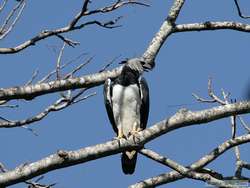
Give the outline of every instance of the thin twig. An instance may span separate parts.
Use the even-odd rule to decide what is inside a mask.
[[[101,69],[99,72],[99,73],[104,71],[112,65],[117,59],[121,57],[121,55],[118,56],[114,58],[109,62],[102,68]]]
[[[214,103],[217,101],[214,99],[204,99],[198,96],[197,94],[193,93],[192,94],[192,95],[197,101],[205,103]]]
[[[62,65],[61,64],[60,70],[64,69],[65,68],[71,64],[75,62],[84,56],[88,54],[86,53],[82,53],[75,58]],[[48,81],[55,73],[56,75],[56,70],[54,70],[52,71],[44,77],[39,81],[38,80],[38,84]]]
[[[56,36],[65,42],[65,43],[74,48],[75,46],[80,44],[80,42],[74,41],[63,36],[59,34],[56,34]]]
[[[19,19],[21,16],[26,4],[24,0],[22,0],[18,5],[18,6],[14,8],[12,12],[11,12],[9,16],[6,20],[6,21],[3,25],[0,30],[1,35],[0,36],[0,40],[1,40],[6,37],[16,24]],[[17,9],[19,9],[19,7],[21,4],[22,6],[19,11],[17,15],[12,23],[8,28],[7,30],[6,27],[11,18]]]
[[[32,83],[36,78],[39,72],[39,71],[37,68],[32,75],[31,79],[24,85],[26,86],[32,84]]]
[[[0,7],[0,12],[3,10],[6,5],[8,0],[4,0],[2,5]]]
[[[34,134],[37,135],[37,133],[33,130],[24,125],[26,125],[39,121],[40,121],[48,115],[49,113],[62,110],[67,107],[82,101],[87,99],[95,95],[97,93],[93,93],[85,96],[81,98],[79,97],[87,90],[85,89],[83,90],[82,90],[74,96],[72,97],[66,97],[68,98],[63,97],[57,100],[56,102],[49,106],[43,111],[34,116],[28,118],[23,120],[15,121],[9,120],[5,118],[0,117],[0,119],[4,120],[1,122],[0,123],[0,128],[7,128],[18,127],[22,127],[30,131]]]
[[[250,129],[248,125],[246,123],[241,116],[238,116],[241,123],[245,129],[246,129],[248,133],[250,133]]]
[[[226,103],[214,94],[212,86],[212,80],[213,79],[209,78],[208,83],[208,92],[209,96],[217,102],[222,105],[225,105]]]
[[[0,171],[3,173],[8,171],[2,163],[0,161]]]
[[[246,19],[250,18],[250,16],[246,16],[242,14],[240,7],[237,0],[234,0],[238,13],[238,15],[242,18]]]
[[[75,70],[73,70],[67,74],[65,75],[63,79],[66,79],[71,77],[77,72],[87,65],[88,64],[92,62],[93,58],[94,57],[90,57],[87,61],[81,64],[75,68],[73,69]]]
[[[62,47],[60,51],[57,59],[56,68],[56,76],[57,80],[60,80],[60,73],[61,61],[64,49],[66,45],[66,43],[64,42]]]
[[[38,136],[39,136],[37,132],[33,129],[24,125],[20,127],[23,128],[31,132],[33,135]]]

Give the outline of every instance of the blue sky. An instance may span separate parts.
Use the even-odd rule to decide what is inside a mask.
[[[186,107],[190,110],[199,110],[211,107],[211,105],[197,103],[191,94],[195,93],[203,97],[207,97],[207,82],[209,77],[213,77],[213,86],[219,96],[222,88],[230,92],[232,97],[241,100],[249,78],[249,57],[250,37],[248,33],[226,30],[212,31],[178,33],[170,36],[162,48],[156,59],[156,66],[154,71],[144,74],[150,86],[151,106],[148,127],[172,115],[180,108]],[[96,96],[62,111],[53,113],[42,121],[31,125],[40,136],[35,136],[23,128],[1,129],[0,134],[1,162],[5,164],[7,169],[11,169],[23,163],[35,161],[55,152],[59,149],[73,150],[110,140],[115,136],[109,123],[103,103],[102,86],[89,90],[88,93],[96,91]],[[112,66],[116,67],[118,62],[124,59],[141,55],[164,20],[173,1],[157,1],[151,1],[151,7],[127,7],[110,14],[87,18],[86,20],[96,19],[105,21],[118,16],[124,16],[119,23],[123,26],[111,30],[93,26],[64,35],[81,43],[77,48],[66,47],[62,61],[67,62],[82,53],[89,53],[75,64],[79,64],[88,58],[93,56],[93,62],[85,67],[77,76],[96,72],[115,57],[119,56],[119,60]],[[57,183],[57,188],[82,187],[125,187],[138,181],[169,171],[170,169],[142,156],[138,157],[136,172],[131,176],[126,176],[121,172],[120,155],[115,155],[84,164],[47,173],[43,182],[48,183]],[[149,143],[147,147],[171,158],[184,165],[192,163],[230,137],[231,132],[229,118],[203,125],[189,127],[171,132]],[[69,2],[65,0],[44,1],[28,2],[24,14],[12,33],[0,43],[0,47],[9,47],[14,46],[30,38],[45,29],[52,29],[66,25],[79,10],[83,1],[77,0]],[[31,77],[34,70],[39,69],[39,79],[55,68],[58,53],[53,52],[52,48],[56,47],[57,51],[62,45],[62,41],[54,37],[40,42],[17,54],[11,55],[1,55],[0,84],[3,88],[25,84]],[[220,21],[229,20],[249,23],[250,21],[239,18],[233,0],[202,0],[186,1],[178,19],[176,23],[189,23],[205,21]],[[60,94],[50,94],[29,102],[22,101],[22,100],[10,102],[21,106],[16,109],[0,109],[1,116],[10,119],[23,119],[38,113],[58,98]],[[208,167],[228,175],[233,175],[235,157],[233,152],[229,150]],[[205,183],[192,180],[181,180],[161,187],[173,188],[188,187],[205,187]],[[246,0],[239,0],[245,14],[250,14],[250,2]],[[246,160],[249,152],[249,144],[241,147],[242,159]],[[91,8],[103,5],[102,3],[93,1]],[[238,124],[239,135],[243,133],[242,127]],[[23,187],[23,183],[14,186],[14,188]],[[74,67],[70,66],[68,71]]]

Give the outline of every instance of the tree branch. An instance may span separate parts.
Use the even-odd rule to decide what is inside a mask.
[[[7,48],[0,48],[0,54],[9,54],[16,53],[30,46],[34,45],[41,40],[53,36],[61,36],[58,34],[66,33],[72,31],[81,29],[86,26],[95,24],[105,28],[113,28],[116,26],[112,26],[117,22],[118,19],[113,20],[115,21],[110,21],[103,23],[97,20],[91,21],[77,25],[77,24],[83,16],[86,16],[91,14],[102,13],[107,13],[113,11],[122,7],[125,5],[133,4],[142,5],[147,5],[133,0],[123,1],[119,0],[111,5],[98,9],[88,12],[87,9],[87,5],[88,7],[89,0],[85,0],[87,1],[84,1],[83,6],[81,10],[67,26],[53,30],[45,30],[41,32],[34,37],[30,39],[15,47]]]
[[[213,161],[218,157],[224,153],[226,151],[238,145],[248,142],[250,142],[250,135],[246,134],[235,138],[236,139],[231,139],[226,141],[213,150],[208,154],[204,156],[197,161],[195,162],[191,165],[187,167],[188,169],[193,170],[193,171],[198,170],[204,167]],[[186,177],[176,171],[171,171],[171,172],[164,174],[159,175],[142,181],[130,186],[130,188],[146,188],[153,187],[176,181]]]
[[[235,187],[235,186],[231,184],[220,179],[222,176],[217,173],[206,170],[199,170],[203,173],[195,171],[187,167],[185,167],[170,159],[168,157],[162,156],[155,152],[151,150],[147,149],[143,149],[139,151],[139,152],[145,156],[158,162],[167,166],[171,168],[183,176],[189,178],[203,181],[209,184],[209,185],[213,185],[222,187]],[[219,178],[219,179],[217,178],[218,176]]]
[[[128,139],[123,139],[111,141],[75,151],[60,151],[41,160],[30,164],[23,165],[5,173],[0,174],[0,186],[6,186],[21,182],[53,170],[70,166],[96,159],[118,153],[129,148],[130,149],[140,149],[146,143],[170,131],[193,124],[198,124],[205,123],[235,114],[246,113],[250,111],[250,102],[245,102],[243,103],[237,103],[216,107],[206,110],[191,112],[184,111],[178,112],[173,116],[167,120],[162,121],[151,127],[140,132],[136,136],[132,136]],[[229,140],[221,145],[212,152],[190,167],[191,168],[198,168],[204,166],[210,162],[230,148],[250,141],[250,135],[248,134]]]
[[[250,16],[246,16],[242,14],[240,7],[237,0],[234,0],[238,13],[238,15],[242,18],[246,19],[250,18]]]
[[[4,24],[2,26],[0,30],[0,40],[1,40],[7,36],[12,30],[21,16],[25,7],[26,3],[24,0],[23,0],[14,8],[13,8],[11,12],[6,19]],[[8,26],[8,25],[9,22],[14,15],[15,13],[18,9],[19,9],[19,10],[15,18],[11,24]],[[8,27],[7,29],[7,25]]]
[[[208,22],[197,23],[181,24],[177,25],[174,27],[172,32],[176,33],[177,32],[197,31],[201,31],[216,30],[227,29],[239,31],[244,32],[250,32],[250,25],[237,22],[226,21],[222,22],[216,22],[206,21]]]
[[[87,90],[84,89],[82,90],[74,96],[70,97],[67,98],[63,97],[59,99],[54,103],[49,106],[43,111],[34,116],[27,118],[27,119],[15,121],[4,119],[4,121],[0,121],[0,128],[5,128],[22,127],[25,125],[27,125],[40,121],[46,117],[49,113],[62,110],[70,106],[79,102],[87,99],[97,94],[95,93],[94,93],[87,95],[82,98],[78,98]],[[30,128],[29,130],[31,130]]]
[[[185,1],[186,0],[175,0],[170,10],[166,19],[163,23],[159,30],[155,35],[148,47],[146,51],[144,53],[142,57],[144,58],[145,62],[153,65],[155,59],[161,47],[164,43],[168,36],[171,34],[175,24],[175,22],[183,5]]]

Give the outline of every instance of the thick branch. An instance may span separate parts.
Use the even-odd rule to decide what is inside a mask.
[[[106,79],[109,78],[113,78],[119,75],[121,70],[121,66],[111,71],[106,71],[99,73],[83,76],[81,77],[71,78],[60,80],[51,81],[47,83],[42,83],[20,87],[16,87],[5,89],[0,89],[0,100],[3,100],[22,99],[30,100],[38,96],[50,93],[52,93],[60,91],[64,91],[72,89],[87,88],[89,88],[103,84]]]
[[[185,111],[177,112],[174,116],[138,133],[136,137],[131,137],[127,140],[124,139],[111,141],[106,143],[81,149],[80,150],[67,152],[65,151],[61,151],[56,154],[51,155],[39,161],[29,164],[23,165],[11,171],[0,174],[0,186],[6,185],[10,185],[27,180],[34,177],[56,169],[74,165],[118,153],[126,149],[139,149],[146,143],[163,134],[175,129],[193,124],[201,124],[235,114],[246,113],[250,111],[250,102],[243,103],[230,104],[196,112],[189,112]],[[248,134],[228,141],[224,143],[212,152],[190,167],[191,168],[198,168],[207,164],[224,152],[234,146],[245,143],[250,141],[250,135]]]
[[[183,5],[185,1],[186,0],[175,0],[173,5],[170,10],[167,18],[163,23],[161,27],[152,40],[146,51],[144,52],[143,57],[145,60],[145,62],[150,64],[153,63],[161,47],[167,38],[172,32],[172,30],[175,24],[175,22]]]
[[[181,24],[175,26],[173,30],[173,32],[181,32],[194,31],[198,31],[215,30],[227,29],[234,30],[244,32],[250,32],[250,25],[241,23],[228,21],[220,22],[212,22],[208,21],[208,22],[199,23]]]

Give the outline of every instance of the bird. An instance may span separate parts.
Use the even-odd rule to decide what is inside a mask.
[[[117,139],[123,138],[127,139],[131,136],[146,128],[148,119],[149,111],[149,88],[146,79],[142,76],[143,72],[151,69],[152,65],[146,63],[140,58],[133,58],[121,62],[120,64],[125,64],[122,68],[121,74],[113,80],[107,79],[104,84],[104,88],[103,92],[105,105],[109,120],[115,133],[117,134]],[[130,150],[122,152],[121,157],[122,171],[123,169],[124,174],[133,174],[135,170],[137,158],[137,151],[133,150]]]

